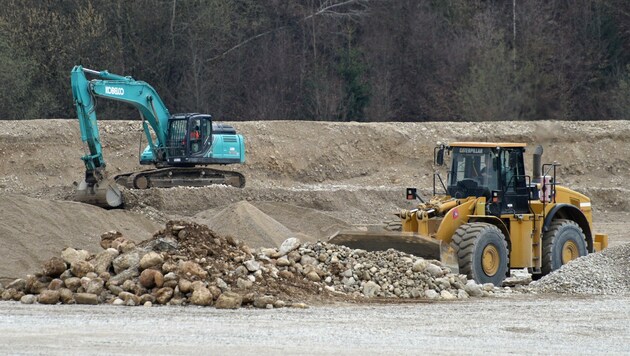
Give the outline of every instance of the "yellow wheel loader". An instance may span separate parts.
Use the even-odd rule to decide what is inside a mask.
[[[464,274],[478,283],[491,283],[499,286],[512,269],[528,269],[534,279],[538,279],[574,259],[607,247],[608,235],[593,232],[591,200],[586,196],[556,183],[557,163],[541,165],[542,147],[538,145],[533,156],[533,175],[527,175],[524,168],[525,143],[454,142],[448,145],[438,145],[434,151],[434,163],[438,166],[444,165],[445,156],[450,156],[451,163],[445,181],[437,171],[434,175],[433,197],[427,201],[422,200],[415,188],[407,188],[407,199],[420,201],[416,209],[399,211],[403,232],[364,232],[342,231],[331,237],[330,242],[371,251],[392,248],[421,257],[439,260],[453,271]],[[438,184],[444,190],[442,194],[437,193]]]

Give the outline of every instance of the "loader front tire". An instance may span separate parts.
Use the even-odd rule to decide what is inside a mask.
[[[544,233],[542,244],[542,259],[541,274],[536,275],[534,279],[538,279],[546,275],[572,260],[587,254],[586,240],[583,231],[576,222],[566,219],[557,219],[552,222],[548,231]]]
[[[476,222],[462,225],[457,230],[453,236],[452,245],[457,254],[459,263],[460,273],[465,274],[471,279],[480,284],[491,283],[496,286],[500,286],[509,271],[509,258],[507,244],[505,237],[501,231],[495,226],[488,223]]]

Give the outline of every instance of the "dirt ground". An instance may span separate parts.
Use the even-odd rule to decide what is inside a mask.
[[[109,230],[119,230],[132,240],[144,240],[169,218],[183,218],[206,224],[223,233],[233,233],[254,246],[278,243],[290,235],[307,240],[322,239],[339,229],[354,225],[380,224],[400,209],[412,206],[403,197],[405,186],[419,187],[425,196],[432,193],[432,155],[436,142],[463,141],[512,141],[544,145],[543,162],[560,162],[559,182],[592,196],[595,213],[595,229],[610,234],[610,245],[629,242],[630,199],[625,183],[630,177],[630,126],[627,121],[572,122],[428,123],[334,123],[289,121],[245,122],[231,123],[246,137],[247,161],[244,166],[226,166],[247,176],[247,186],[243,189],[226,187],[125,190],[126,210],[107,211],[91,206],[72,202],[73,183],[82,179],[84,168],[80,156],[84,153],[76,120],[30,120],[26,121],[0,121],[0,252],[4,257],[0,263],[0,280],[23,276],[67,246],[96,250],[100,234]],[[138,161],[141,133],[139,121],[104,121],[100,125],[106,163],[111,174],[140,169]],[[526,166],[532,161],[528,155]]]

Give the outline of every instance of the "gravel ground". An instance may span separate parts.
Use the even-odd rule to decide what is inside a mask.
[[[209,308],[177,307],[129,308],[109,306],[24,305],[12,302],[0,302],[0,354],[228,354],[332,354],[545,354],[564,355],[587,354],[629,354],[630,347],[630,297],[568,297],[548,295],[474,299],[461,302],[372,305],[341,305],[295,309],[260,310],[244,309],[228,311]]]

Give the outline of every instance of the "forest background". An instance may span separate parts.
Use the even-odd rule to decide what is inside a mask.
[[[630,119],[630,1],[622,0],[261,0],[4,0],[0,12],[0,119],[76,118],[70,87],[69,73],[74,65],[126,75],[151,83],[172,112],[204,112],[222,120],[432,121],[453,120],[575,120]],[[99,118],[117,119],[138,118],[138,113],[126,105],[99,100]]]

